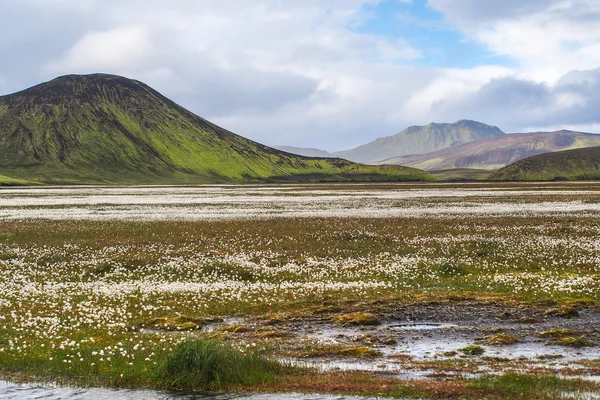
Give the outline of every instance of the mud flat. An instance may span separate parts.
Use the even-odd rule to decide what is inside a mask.
[[[276,357],[291,361],[296,365],[313,367],[323,371],[372,371],[404,379],[424,379],[471,378],[487,374],[526,373],[554,373],[582,379],[598,380],[600,370],[600,335],[596,328],[600,322],[600,309],[595,307],[580,307],[575,309],[577,316],[552,315],[556,308],[533,306],[510,306],[469,301],[437,303],[419,303],[392,308],[370,305],[379,321],[378,325],[338,324],[331,321],[338,314],[297,315],[290,317],[248,319],[236,318],[209,325],[202,331],[174,334],[191,337],[225,335],[230,339],[244,343],[277,344],[277,349],[273,353]],[[576,341],[564,340],[575,337]]]

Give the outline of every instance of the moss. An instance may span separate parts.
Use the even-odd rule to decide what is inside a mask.
[[[481,355],[485,352],[484,348],[478,345],[469,345],[465,347],[458,350],[466,355],[476,356],[477,355]]]
[[[594,342],[581,336],[576,337],[570,336],[565,336],[567,337],[553,338],[546,343],[549,345],[556,345],[572,347],[591,347],[596,345]]]
[[[494,345],[496,346],[512,344],[519,342],[518,338],[512,335],[504,333],[500,333],[495,335],[489,336],[485,339],[485,343],[489,345]]]
[[[558,338],[577,335],[581,333],[580,331],[573,330],[569,329],[559,328],[554,328],[543,332],[539,334],[539,336],[544,337]]]
[[[379,324],[378,318],[374,315],[370,313],[356,312],[357,313],[343,314],[337,315],[332,317],[331,321],[338,324],[347,325],[375,325]]]
[[[350,347],[339,350],[337,354],[344,356],[349,356],[363,358],[370,358],[379,357],[383,354],[381,352],[368,347]]]
[[[551,309],[546,312],[546,315],[552,316],[556,316],[566,318],[574,318],[579,316],[579,312],[573,306],[569,305],[564,305],[562,306],[557,308]]]

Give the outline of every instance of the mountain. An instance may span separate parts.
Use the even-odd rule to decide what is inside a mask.
[[[556,132],[515,133],[485,139],[421,155],[411,155],[389,159],[377,164],[392,164],[409,166],[432,171],[459,168],[468,168],[493,170],[501,168],[518,160],[539,154],[570,149],[600,146],[600,135],[561,130]]]
[[[539,155],[520,160],[501,169],[487,176],[485,180],[506,181],[537,181],[560,180],[600,180],[600,147],[591,147],[589,148],[577,149],[544,154]]]
[[[313,148],[301,148],[290,146],[274,146],[275,149],[289,153],[309,157],[322,157],[331,158],[332,154],[324,150]]]
[[[374,141],[349,150],[333,153],[334,156],[357,162],[372,163],[400,156],[411,154],[422,154],[494,136],[503,136],[504,134],[499,128],[490,126],[479,122],[467,120],[461,120],[452,124],[442,123],[433,123],[426,126],[412,126],[392,136],[380,138]]]
[[[365,166],[338,159],[318,159],[296,156],[273,149],[237,135],[215,125],[183,108],[141,82],[111,75],[95,74],[64,76],[17,93],[0,97],[0,182],[9,183],[37,182],[50,183],[160,184],[302,181],[381,181],[430,180],[432,176],[422,171],[406,168]]]

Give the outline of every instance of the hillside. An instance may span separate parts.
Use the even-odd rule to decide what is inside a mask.
[[[273,146],[275,149],[296,155],[300,155],[308,157],[325,157],[329,158],[333,157],[330,153],[324,150],[313,148],[302,148],[290,146]]]
[[[537,181],[560,180],[596,180],[600,179],[600,147],[590,147],[592,148],[577,149],[544,154],[531,157],[518,161],[495,172],[487,176],[485,180],[508,181]]]
[[[241,137],[217,126],[183,108],[141,82],[111,75],[96,74],[64,76],[17,93],[0,97],[0,177],[0,183],[14,182],[136,184],[231,183],[278,181],[393,181],[434,179],[423,171],[405,168],[364,166],[338,159],[312,159],[282,152]]]
[[[453,124],[441,123],[433,123],[426,126],[412,126],[395,135],[377,139],[372,142],[349,150],[333,153],[334,156],[357,162],[372,163],[404,155],[428,153],[437,150],[496,136],[503,136],[504,134],[499,128],[490,126],[476,121],[460,120]]]
[[[555,132],[543,132],[511,134],[489,138],[466,144],[426,154],[398,157],[387,160],[377,164],[390,164],[410,166],[431,171],[461,168],[467,168],[495,170],[519,160],[539,154],[564,150],[596,146],[600,146],[600,135],[588,134],[563,130]]]

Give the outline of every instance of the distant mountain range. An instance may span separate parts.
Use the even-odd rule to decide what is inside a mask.
[[[332,154],[324,150],[313,148],[302,148],[290,146],[273,146],[273,148],[289,153],[309,157],[320,157],[335,158]]]
[[[211,123],[183,108],[141,82],[111,75],[95,74],[65,76],[17,93],[0,97],[0,184],[50,183],[161,184],[191,183],[299,182],[304,181],[380,181],[429,180],[435,179],[424,171],[394,166],[381,167],[360,165],[342,159],[320,159],[297,156],[268,147],[237,135]]]
[[[476,141],[490,137],[505,136],[499,128],[474,121],[466,120],[461,120],[451,124],[445,123],[434,123],[424,126],[412,126],[394,135],[377,139],[371,142],[346,151],[334,152],[333,156],[363,163],[374,163],[403,155],[428,153],[434,151]]]
[[[600,180],[600,147],[584,148],[543,154],[523,159],[505,167],[491,174],[485,178],[486,180],[509,181],[538,181],[561,180]]]
[[[463,170],[458,176],[466,175],[470,177],[482,175],[484,171],[476,172],[471,170],[496,170],[519,160],[536,155],[572,149],[600,146],[600,135],[564,130],[553,132],[541,132],[505,134],[498,128],[474,121],[462,120],[452,124],[432,124],[425,126],[413,126],[393,136],[378,139],[368,144],[346,151],[331,153],[316,149],[306,149],[280,146],[279,148],[291,153],[312,156],[345,158],[376,165],[401,165],[431,171],[449,171],[435,176],[454,176],[453,170]],[[377,161],[373,160],[393,153],[405,154]],[[440,150],[417,152],[438,146]]]
[[[452,147],[425,154],[404,156],[393,158],[383,161],[378,164],[392,164],[409,166],[431,171],[461,168],[469,168],[495,170],[522,159],[539,154],[564,150],[596,146],[600,146],[600,135],[563,130],[555,132],[543,132],[511,134],[487,138],[470,143]]]

